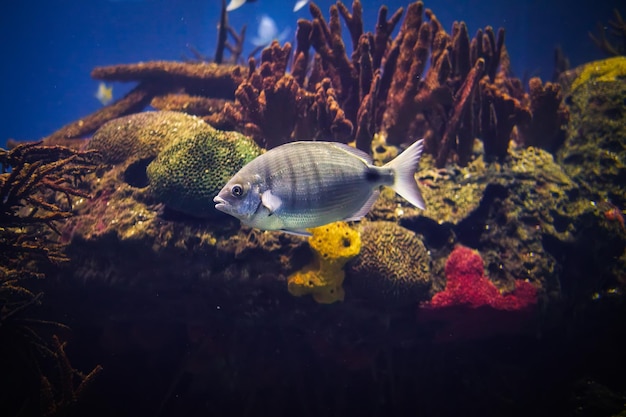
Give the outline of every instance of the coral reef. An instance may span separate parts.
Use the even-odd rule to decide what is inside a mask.
[[[147,172],[151,191],[157,200],[178,211],[198,217],[216,217],[219,212],[214,209],[213,198],[230,178],[249,162],[261,154],[261,149],[252,141],[239,133],[219,131],[200,121],[203,126],[192,134],[181,133],[180,138],[167,146],[158,154],[157,158],[148,165]]]
[[[64,251],[48,252],[67,262],[49,268],[55,279],[39,283],[58,314],[72,318],[84,364],[104,353],[113,375],[96,395],[103,408],[95,414],[117,415],[120,410],[136,415],[250,414],[256,408],[278,415],[296,415],[304,408],[312,415],[355,414],[354,403],[362,415],[400,415],[409,408],[428,414],[457,415],[430,395],[441,380],[460,381],[454,393],[467,389],[466,405],[476,406],[476,390],[494,393],[481,405],[499,415],[548,387],[567,385],[558,376],[539,387],[522,378],[511,383],[508,367],[525,370],[537,357],[571,372],[572,359],[528,353],[547,340],[568,333],[561,345],[571,346],[570,331],[561,332],[562,317],[585,317],[588,311],[617,323],[623,317],[626,251],[624,216],[622,65],[600,64],[562,74],[570,83],[562,87],[531,78],[528,92],[511,73],[503,30],[479,29],[472,38],[464,22],[457,22],[447,34],[433,12],[418,1],[393,13],[381,6],[374,33],[363,29],[361,2],[355,1],[349,10],[341,1],[331,7],[328,22],[317,5],[310,5],[312,19],[299,21],[295,45],[273,43],[245,67],[213,64],[196,53],[197,62],[153,62],[96,68],[93,75],[102,79],[139,82],[137,96],[72,124],[45,142],[85,144],[80,138],[102,125],[86,147],[105,162],[93,172],[77,169],[81,195],[31,185],[30,179],[47,166],[36,153],[20,168],[2,173],[2,180],[17,191],[0,191],[14,215],[40,220],[60,216],[44,236]],[[424,211],[409,206],[387,188],[360,225],[333,224],[313,230],[313,238],[249,228],[229,217],[211,216],[212,196],[239,166],[265,149],[295,139],[330,139],[354,144],[382,164],[394,158],[404,145],[424,135],[428,146],[416,177],[428,205]],[[0,272],[8,277],[0,295],[16,294],[11,321],[40,302],[40,293],[12,284],[22,270],[4,268]],[[80,379],[47,397],[64,407],[74,398]],[[223,14],[215,61],[225,60],[227,23]],[[582,331],[577,341],[596,346],[597,320]],[[114,114],[137,111],[147,103],[167,111],[133,114],[102,124]],[[69,165],[80,162],[84,154],[52,146]],[[28,241],[30,223],[13,228],[15,243]],[[42,192],[21,208],[15,197],[36,189]],[[525,331],[540,323],[541,341]],[[620,355],[596,355],[604,363],[620,360]],[[487,343],[464,343],[480,337],[494,337]],[[48,350],[64,355],[63,342]],[[153,402],[154,392],[165,393],[160,404]],[[138,384],[117,384],[129,375]],[[16,252],[2,251],[3,262]],[[485,416],[477,407],[465,412]],[[433,341],[456,342],[433,347]],[[69,212],[57,215],[53,206]],[[67,382],[70,371],[59,374]]]
[[[487,157],[504,158],[517,125],[519,129],[518,143],[554,150],[562,140],[567,115],[558,87],[532,79],[529,93],[524,93],[520,80],[511,76],[509,59],[504,42],[504,29],[480,28],[472,38],[464,22],[455,22],[449,35],[433,13],[419,1],[408,6],[397,35],[392,39],[392,33],[401,20],[405,10],[399,9],[387,19],[387,7],[380,8],[376,30],[364,32],[361,1],[353,1],[351,12],[341,1],[330,7],[330,17],[328,23],[316,4],[310,3],[311,20],[299,19],[295,46],[275,42],[262,51],[259,63],[251,57],[247,68],[221,64],[224,49],[230,49],[236,62],[241,51],[227,42],[228,31],[238,43],[242,37],[229,28],[223,12],[215,63],[208,63],[202,56],[197,63],[160,61],[95,68],[92,73],[93,78],[109,81],[139,81],[137,88],[125,98],[56,132],[45,140],[52,144],[87,135],[112,118],[141,110],[149,103],[160,109],[180,110],[201,116],[216,128],[237,130],[252,137],[261,147],[270,148],[292,140],[330,140],[355,143],[359,149],[371,152],[373,135],[378,134],[391,145],[402,146],[425,137],[425,152],[434,156],[439,169],[450,162],[469,164],[475,137],[484,140]],[[349,32],[353,52],[349,57],[341,28],[342,17]]]
[[[349,260],[358,255],[362,247],[359,233],[351,228],[344,222],[338,222],[311,229],[312,235],[309,239],[309,244],[314,254],[314,259],[312,263],[288,277],[288,291],[295,296],[301,296],[307,294],[311,294],[316,302],[327,304],[344,300],[345,293],[342,285],[345,277],[344,266]]]
[[[349,291],[355,296],[379,306],[398,308],[403,305],[414,304],[428,299],[430,287],[430,257],[426,248],[420,239],[415,233],[392,222],[378,221],[374,222],[364,222],[359,228],[361,239],[361,251],[358,256],[349,263],[346,269],[348,279]]]
[[[571,111],[578,117],[573,117],[568,127],[569,134],[564,146],[558,151],[558,157],[566,172],[582,184],[591,199],[597,201],[608,200],[620,207],[626,207],[626,188],[615,184],[624,184],[626,180],[626,152],[624,146],[626,135],[626,108],[624,101],[626,90],[623,79],[626,75],[626,57],[616,57],[583,65],[579,75],[572,84],[570,93]]]

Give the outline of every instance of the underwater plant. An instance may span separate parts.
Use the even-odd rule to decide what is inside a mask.
[[[100,368],[96,367],[87,378],[71,367],[63,349],[64,343],[55,335],[48,337],[49,332],[66,332],[70,329],[61,323],[38,316],[36,307],[41,305],[43,292],[31,289],[36,281],[43,278],[47,269],[69,261],[62,246],[50,233],[59,234],[57,223],[71,217],[72,197],[89,198],[89,193],[79,187],[80,180],[97,166],[97,158],[95,152],[81,152],[58,146],[43,146],[39,143],[19,145],[10,150],[0,149],[0,281],[0,355],[3,371],[0,386],[3,392],[13,393],[5,411],[35,413],[40,402],[43,415],[60,415],[77,397],[85,383],[98,373]],[[46,394],[54,391],[70,389],[63,384],[77,375],[81,382],[80,389],[68,397],[66,391],[58,402]],[[53,381],[46,376],[50,371],[46,362],[52,358],[61,364],[68,377]]]
[[[589,31],[589,36],[596,46],[605,53],[609,57],[622,55],[626,55],[626,22],[622,17],[618,9],[617,8],[613,10],[614,20],[609,20],[607,25],[598,22],[598,33],[596,36]],[[608,26],[608,38],[605,27]]]

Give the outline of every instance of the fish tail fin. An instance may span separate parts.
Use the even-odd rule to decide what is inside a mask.
[[[391,186],[393,190],[412,204],[421,209],[425,209],[425,203],[415,179],[415,174],[423,149],[424,140],[420,139],[414,143],[394,159],[384,166],[390,169],[394,172],[394,184]]]

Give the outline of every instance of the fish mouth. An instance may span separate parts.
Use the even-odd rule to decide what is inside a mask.
[[[217,196],[212,200],[216,203],[215,208],[216,209],[220,211],[228,213],[228,203],[222,198],[218,196]]]

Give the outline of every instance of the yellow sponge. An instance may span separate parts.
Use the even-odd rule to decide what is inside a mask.
[[[301,270],[291,275],[288,279],[288,291],[295,296],[300,296],[311,293],[316,302],[328,304],[338,301],[343,301],[345,295],[342,285],[345,276],[343,268],[348,261],[360,253],[361,245],[360,234],[351,228],[344,222],[338,222],[308,230],[313,234],[309,239],[309,244],[314,253],[314,261]]]

